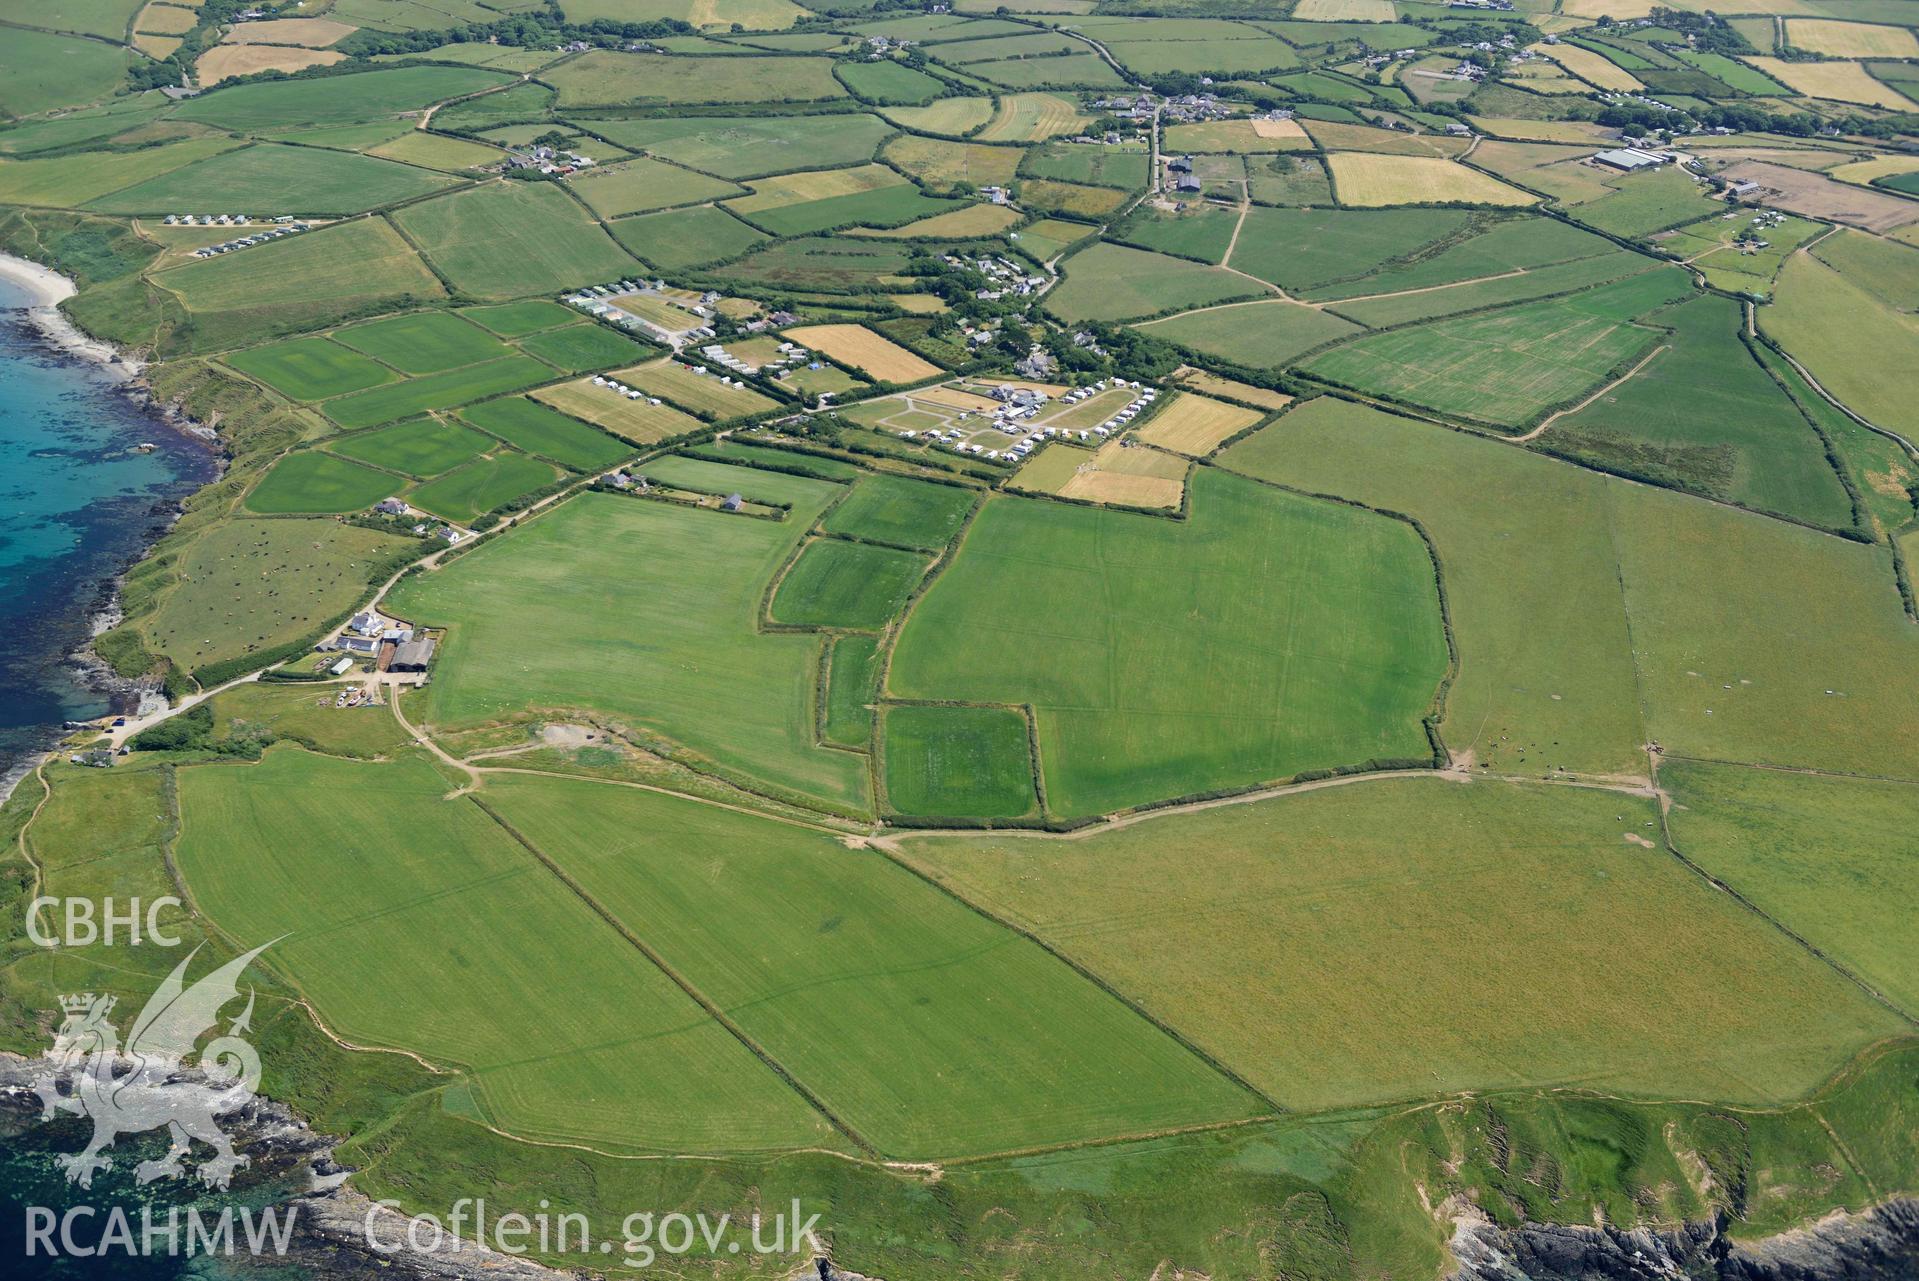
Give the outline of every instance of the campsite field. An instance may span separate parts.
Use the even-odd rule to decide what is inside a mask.
[[[1409,526],[1351,508],[1299,497],[1201,467],[1192,483],[1191,518],[1183,522],[996,496],[977,516],[958,557],[913,609],[896,646],[886,692],[898,698],[1034,705],[1049,807],[1061,815],[1097,813],[1165,798],[1286,778],[1303,770],[1381,758],[1423,758],[1428,750],[1420,724],[1447,664],[1429,558]],[[1298,590],[1310,578],[1364,611],[1364,626],[1335,623],[1324,596]],[[1323,663],[1345,673],[1338,680],[1307,677]],[[1270,663],[1277,636],[1285,662]],[[1195,696],[1198,681],[1218,695]],[[1176,732],[1181,751],[1165,751]],[[1256,572],[1262,590],[1246,590]],[[1028,656],[1010,664],[1002,652]]]
[[[915,383],[941,375],[940,368],[866,328],[855,324],[830,324],[796,328],[785,332],[788,339],[822,353],[879,381],[890,383]]]
[[[1141,441],[1158,448],[1193,457],[1202,457],[1211,453],[1230,437],[1259,421],[1262,416],[1258,411],[1189,393],[1174,395],[1137,434]]]
[[[382,219],[364,219],[295,236],[241,252],[156,272],[154,283],[175,295],[199,324],[198,341],[206,347],[232,345],[314,328],[345,317],[444,297],[445,290],[402,238]]]
[[[1429,1096],[1473,1081],[1774,1102],[1802,1094],[1868,1041],[1891,1030],[1893,1016],[1660,850],[1655,811],[1645,799],[1510,783],[1409,778],[1203,811],[1068,842],[979,836],[908,840],[907,857],[956,891],[1039,933],[1288,1107],[1319,1109]],[[1457,912],[1463,893],[1476,910]]]
[[[726,477],[719,482],[753,496],[794,501],[795,513],[784,522],[751,519],[613,495],[586,494],[457,561],[440,573],[403,584],[393,603],[404,617],[450,626],[444,655],[422,712],[434,725],[452,729],[544,708],[584,705],[677,745],[709,767],[832,807],[863,811],[868,805],[863,758],[813,746],[818,639],[804,634],[760,634],[755,627],[763,590],[810,522],[838,490],[834,485],[764,472]],[[570,623],[557,645],[537,623],[560,615]],[[636,627],[650,635],[646,648],[629,643]]]
[[[652,405],[646,400],[629,400],[606,388],[594,385],[589,378],[546,387],[533,392],[531,398],[566,415],[594,425],[638,445],[647,445],[699,430],[702,421],[668,404]]]
[[[273,950],[274,962],[340,1033],[360,1043],[408,1049],[459,1069],[492,1120],[528,1137],[600,1144],[629,1151],[709,1147],[742,1151],[834,1141],[823,1119],[543,867],[473,801],[445,802],[446,783],[421,759],[366,765],[282,748],[257,764],[190,770],[181,780],[185,820],[177,855],[197,900],[235,938],[250,945],[288,934]],[[474,939],[493,939],[484,984],[470,982]],[[641,1091],[674,1106],[635,1112],[609,1105]],[[541,998],[557,985],[575,996],[558,1016]],[[523,1050],[535,1041],[572,1052],[529,1059]],[[610,1106],[578,1107],[597,1097]]]
[[[778,402],[765,395],[737,383],[728,385],[720,381],[722,374],[694,373],[692,367],[667,359],[615,373],[612,377],[706,419],[720,421],[763,413],[776,407]]]

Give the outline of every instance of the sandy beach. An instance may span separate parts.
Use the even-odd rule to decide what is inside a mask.
[[[61,274],[31,261],[0,253],[0,278],[30,294],[29,316],[50,343],[76,356],[116,368],[129,376],[137,376],[144,367],[143,362],[124,354],[110,344],[89,337],[76,327],[57,307],[77,292],[74,282]]]

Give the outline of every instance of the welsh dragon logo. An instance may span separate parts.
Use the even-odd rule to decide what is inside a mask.
[[[175,968],[134,1019],[123,1047],[110,1017],[117,998],[89,993],[61,998],[64,1015],[37,1087],[46,1120],[63,1110],[93,1120],[93,1135],[84,1150],[58,1159],[70,1182],[89,1188],[94,1172],[112,1167],[110,1158],[100,1155],[122,1135],[167,1128],[172,1143],[165,1156],[140,1163],[134,1171],[140,1184],[181,1175],[193,1139],[212,1147],[216,1154],[198,1167],[198,1178],[209,1187],[227,1189],[234,1172],[250,1161],[236,1152],[215,1118],[237,1111],[251,1101],[260,1079],[259,1056],[242,1034],[249,1030],[255,996],[249,988],[245,1010],[200,1051],[192,1073],[186,1061],[204,1034],[216,1029],[222,1008],[239,996],[238,977],[269,943],[247,952],[187,986],[184,978],[198,947]]]

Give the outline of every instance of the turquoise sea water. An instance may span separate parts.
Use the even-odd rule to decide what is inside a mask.
[[[143,551],[168,506],[215,476],[215,458],[203,443],[175,429],[127,395],[102,367],[50,349],[27,318],[25,295],[0,279],[0,600],[6,601],[6,619],[0,627],[0,779],[9,778],[21,762],[46,746],[62,721],[101,715],[110,706],[66,657],[87,640],[103,587]],[[147,441],[159,447],[143,454],[136,448]]]

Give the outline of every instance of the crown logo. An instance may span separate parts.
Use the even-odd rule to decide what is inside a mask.
[[[94,993],[85,993],[64,995],[60,997],[60,1003],[65,1012],[69,1014],[83,1014],[91,1008],[95,1001],[96,997]],[[108,1006],[112,1003],[109,997]]]

